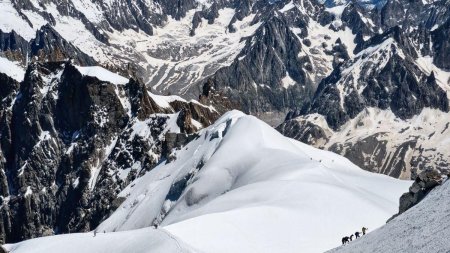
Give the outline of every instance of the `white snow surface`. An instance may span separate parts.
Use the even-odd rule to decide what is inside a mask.
[[[450,248],[450,228],[450,180],[447,180],[444,184],[433,189],[425,199],[418,204],[397,217],[382,227],[364,236],[360,239],[352,241],[349,245],[343,246],[328,252],[345,253],[358,253],[362,252],[381,253],[395,252],[448,253]]]
[[[25,74],[25,70],[16,62],[14,62],[2,57],[0,57],[0,73],[3,73],[9,76],[19,82],[23,81]]]
[[[93,232],[44,237],[25,241],[20,243],[5,245],[5,248],[11,253],[58,253],[62,252],[67,253],[146,253],[182,253],[193,252],[186,246],[164,230],[162,229],[157,230],[150,228],[136,230],[123,232],[109,233],[98,232],[95,237]]]
[[[13,30],[24,38],[30,40],[35,37],[35,30],[24,20],[13,6],[11,0],[0,0],[0,18],[1,16],[0,29],[4,32],[10,32]]]
[[[348,234],[364,225],[373,229],[384,224],[386,220],[397,211],[399,195],[407,191],[411,183],[364,171],[344,158],[332,153],[316,149],[291,139],[284,137],[268,125],[255,118],[235,111],[226,114],[213,125],[199,132],[200,136],[181,149],[174,152],[176,160],[170,163],[160,165],[132,183],[119,194],[127,199],[111,216],[98,227],[98,231],[123,231],[143,228],[157,222],[174,235],[201,252],[298,252],[322,252],[339,245],[342,235]],[[172,185],[183,178],[187,178],[187,186],[179,197],[170,200],[166,197]]]
[[[102,67],[98,66],[92,66],[86,67],[76,66],[76,67],[81,74],[87,76],[95,77],[102,81],[111,82],[109,83],[118,84],[124,84],[128,83],[128,79],[110,71]]]

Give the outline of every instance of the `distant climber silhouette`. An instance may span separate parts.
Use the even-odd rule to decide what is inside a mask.
[[[360,232],[355,232],[355,239],[359,238],[360,236]]]
[[[363,227],[362,230],[363,235],[365,235],[367,230],[369,229],[365,227]]]
[[[352,234],[349,238],[351,242],[353,240],[353,236],[355,236]]]
[[[349,243],[349,238],[350,237],[346,236],[342,238],[342,244],[345,245],[347,243]]]

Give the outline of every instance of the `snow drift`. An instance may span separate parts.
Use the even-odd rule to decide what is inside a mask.
[[[93,233],[84,233],[60,235],[29,240],[22,243],[11,245],[6,245],[6,248],[9,252],[44,253],[62,252],[67,253],[127,253],[131,252],[136,253],[145,253],[149,252],[156,253],[178,253],[191,252],[188,248],[171,235],[163,230],[157,230],[150,228],[146,228],[137,230],[113,233],[97,233],[95,237]]]
[[[283,136],[268,125],[252,116],[247,116],[240,112],[233,111],[226,114],[213,125],[200,131],[197,137],[186,146],[173,152],[174,161],[163,163],[132,183],[119,194],[126,199],[119,208],[98,227],[97,231],[115,232],[140,229],[157,224],[187,244],[201,252],[298,252],[321,252],[338,246],[343,235],[349,235],[364,225],[372,229],[382,226],[387,219],[397,211],[399,196],[408,189],[410,182],[397,180],[389,177],[364,171],[344,158],[330,152],[319,150]],[[19,243],[24,247],[28,244],[51,239],[47,238]],[[12,252],[23,252],[17,245],[9,246]],[[57,242],[66,237],[54,237]]]

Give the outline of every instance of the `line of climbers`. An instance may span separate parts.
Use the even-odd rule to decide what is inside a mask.
[[[356,239],[360,237],[360,232],[359,231],[355,232],[356,233],[349,235],[351,236],[346,236],[342,238],[342,244],[344,245],[349,243],[353,240],[353,236],[355,236],[355,240]],[[365,235],[367,230],[369,229],[365,227],[362,227],[362,234]]]

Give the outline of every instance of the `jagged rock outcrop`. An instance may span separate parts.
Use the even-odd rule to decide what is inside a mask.
[[[435,30],[431,32],[432,42],[433,40],[434,59],[434,63],[439,67],[445,70],[450,71],[450,64],[448,60],[450,56],[450,43],[448,39],[450,35],[450,16],[447,21],[443,25],[439,27]]]
[[[116,195],[135,178],[141,176],[161,162],[168,160],[172,149],[187,143],[191,138],[172,140],[170,145],[164,144],[166,135],[181,133],[180,129],[188,129],[194,125],[196,130],[221,116],[217,112],[197,102],[176,101],[177,108],[187,108],[194,112],[177,126],[177,110],[164,104],[160,104],[151,97],[144,85],[134,80],[124,84],[117,84],[102,80],[95,76],[84,75],[71,61],[65,62],[32,63],[28,68],[23,82],[20,83],[0,73],[2,103],[6,105],[0,109],[2,142],[0,148],[1,165],[0,182],[1,203],[0,222],[0,234],[2,242],[13,242],[45,235],[91,230],[113,211],[123,200]],[[194,121],[203,122],[196,125]]]
[[[403,194],[400,198],[399,212],[394,216],[391,219],[396,217],[420,202],[421,200],[425,198],[428,193],[437,186],[442,184],[444,180],[442,174],[437,170],[430,170],[422,172],[418,175],[407,193]]]
[[[78,64],[85,65],[94,65],[97,63],[94,59],[83,52],[78,48],[66,40],[51,26],[47,24],[39,29],[36,33],[35,38],[28,42],[14,31],[7,33],[0,31],[0,55],[12,61],[19,61],[24,67],[29,62],[37,61],[41,62],[50,61],[52,62],[57,61],[63,61],[69,59],[71,59]]]
[[[49,25],[44,25],[36,34],[36,38],[30,42],[30,47],[29,56],[31,60],[40,61],[61,61],[65,60],[69,58],[75,60],[78,64],[85,65],[95,65],[96,61],[91,57],[87,55],[67,41],[63,38]]]
[[[331,133],[327,133],[324,129],[317,125],[308,121],[299,118],[295,120],[286,120],[284,123],[279,125],[276,129],[282,133],[286,136],[317,147],[322,147],[328,142],[331,137]],[[299,120],[303,121],[300,123],[297,121]]]
[[[375,36],[368,41],[359,45],[356,49],[358,53],[354,59],[334,70],[332,74],[321,82],[311,105],[305,108],[303,114],[314,113],[325,115],[329,125],[336,130],[350,119],[359,114],[365,107],[377,107],[383,109],[390,109],[397,116],[402,119],[410,118],[418,114],[426,107],[436,108],[443,111],[449,111],[447,93],[439,86],[433,72],[427,77],[413,61],[417,56],[413,47],[398,27],[381,35]]]
[[[436,169],[445,174],[449,172],[450,159],[445,141],[448,134],[450,122],[442,119],[447,118],[449,113],[431,109],[425,109],[415,118],[403,121],[399,119],[390,111],[372,108],[367,108],[340,128],[337,132],[329,127],[324,116],[317,114],[299,116],[287,120],[276,129],[287,136],[320,148],[329,150],[344,156],[360,167],[369,171],[388,175],[397,178],[414,180],[421,171]]]
[[[450,162],[443,139],[447,137],[448,121],[434,120],[441,117],[446,118],[449,110],[448,87],[449,83],[444,60],[448,45],[447,40],[443,39],[447,34],[448,18],[448,1],[434,1],[430,3],[418,1],[408,1],[389,0],[384,4],[372,9],[359,2],[351,2],[341,10],[337,7],[332,11],[338,19],[332,23],[334,29],[341,27],[351,27],[354,32],[359,31],[354,40],[355,46],[348,58],[334,64],[334,70],[321,81],[311,102],[302,107],[294,108],[288,114],[284,122],[277,129],[285,135],[302,141],[343,155],[359,166],[367,170],[405,179],[415,179],[422,171],[436,169],[441,173],[447,173]]]
[[[27,54],[29,51],[29,43],[23,38],[14,31],[9,32],[5,32],[0,29],[0,55],[2,55],[9,59],[23,63],[21,64],[26,64],[27,58]]]
[[[284,113],[285,108],[291,107],[298,103],[308,99],[312,92],[312,83],[307,77],[304,68],[310,61],[306,58],[302,58],[298,57],[302,47],[296,36],[288,27],[285,20],[274,16],[263,26],[258,29],[255,36],[252,40],[248,40],[246,47],[241,53],[239,59],[236,59],[231,66],[218,70],[212,78],[215,90],[221,91],[234,102],[240,105],[241,108],[248,113],[259,115],[269,111],[274,112],[280,112]],[[293,81],[289,84],[283,83],[283,77]],[[228,87],[232,89],[224,89]]]

